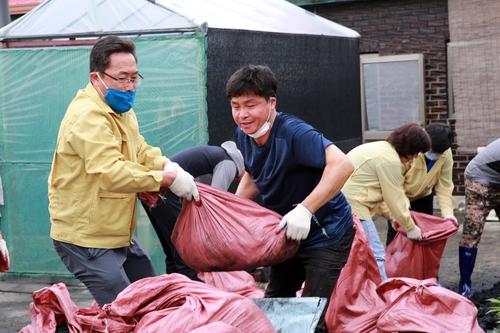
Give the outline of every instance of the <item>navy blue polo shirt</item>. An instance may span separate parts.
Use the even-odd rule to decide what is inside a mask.
[[[319,182],[322,175],[325,163],[325,150],[332,142],[324,137],[324,135],[302,120],[292,115],[281,113],[277,113],[269,138],[263,146],[257,145],[253,139],[245,134],[239,127],[236,132],[236,140],[238,147],[243,155],[246,170],[250,173],[262,197],[264,206],[280,214],[284,215],[293,209],[295,205],[303,201],[313,190]],[[301,241],[300,249],[324,247],[338,242],[353,224],[351,209],[343,194],[339,192],[336,196],[318,210],[313,216],[310,233],[306,239]]]

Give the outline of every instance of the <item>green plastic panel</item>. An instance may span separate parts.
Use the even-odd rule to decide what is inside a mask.
[[[79,89],[84,88],[89,81],[89,59],[90,47],[18,49],[0,49],[0,155],[0,174],[3,182],[5,205],[0,207],[1,214],[0,227],[8,245],[11,259],[11,269],[5,274],[14,275],[35,275],[70,276],[53,248],[50,236],[50,223],[48,211],[47,182],[60,123],[68,105]],[[160,147],[164,155],[168,156],[186,147],[208,144],[206,101],[206,74],[205,39],[194,35],[140,38],[134,39],[137,47],[138,67],[145,80],[138,88],[134,109],[137,115],[141,131],[149,144]],[[158,274],[165,273],[164,253],[146,214],[141,208],[138,213],[138,222],[136,234],[151,254]]]

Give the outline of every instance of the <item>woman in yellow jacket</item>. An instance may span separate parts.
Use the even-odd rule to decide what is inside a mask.
[[[387,279],[384,266],[385,256],[385,249],[379,237],[373,221],[373,215],[381,215],[390,220],[394,217],[407,232],[408,239],[421,240],[421,231],[411,218],[408,208],[408,203],[403,186],[403,174],[405,170],[405,164],[415,158],[419,152],[429,151],[430,145],[430,138],[426,131],[419,125],[415,123],[409,123],[395,129],[385,141],[379,141],[362,144],[350,151],[347,155],[355,165],[355,170],[344,186],[342,190],[352,208],[353,213],[360,219],[378,264],[381,275],[383,281]],[[383,209],[386,203],[388,209]]]
[[[407,170],[404,175],[405,179],[404,188],[412,210],[428,214],[433,216],[433,203],[434,191],[437,198],[441,212],[441,216],[451,220],[457,224],[457,220],[454,216],[454,211],[455,201],[452,194],[454,187],[452,176],[454,163],[451,148],[454,138],[453,130],[445,124],[441,123],[432,123],[427,126],[426,130],[431,139],[431,149],[424,153],[419,153],[418,156],[407,165]],[[392,227],[390,221],[388,221],[388,228],[386,246],[391,242],[397,233]]]

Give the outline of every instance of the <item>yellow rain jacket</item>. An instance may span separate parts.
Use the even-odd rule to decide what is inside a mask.
[[[406,230],[412,229],[415,225],[410,215],[407,205],[408,203],[403,186],[404,179],[403,174],[405,168],[400,159],[399,155],[391,144],[386,141],[377,141],[360,145],[350,151],[347,155],[351,160],[355,166],[355,170],[344,186],[342,190],[352,208],[352,210],[360,219],[367,220],[372,220],[374,215],[380,215],[389,220],[394,216],[400,225]]]
[[[455,201],[452,195],[454,187],[452,179],[453,163],[452,151],[448,148],[440,158],[438,158],[428,173],[424,153],[419,153],[418,157],[411,161],[408,165],[408,169],[404,175],[405,179],[404,188],[407,196],[410,202],[423,197],[430,195],[434,189],[441,211],[442,216],[449,215],[454,215],[454,211]]]
[[[51,224],[50,236],[56,240],[84,247],[105,248],[118,248],[130,245],[136,225],[137,193],[143,191],[158,191],[162,180],[162,166],[167,157],[161,155],[160,149],[149,146],[139,132],[139,128],[135,113],[131,110],[120,115],[115,112],[102,100],[90,82],[85,89],[79,91],[69,106],[60,127],[48,183],[49,209]]]

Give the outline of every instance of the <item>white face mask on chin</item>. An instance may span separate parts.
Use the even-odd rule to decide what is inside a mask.
[[[269,131],[270,125],[270,114],[271,110],[269,110],[268,118],[266,122],[255,132],[251,134],[246,134],[254,139],[262,137],[264,135]]]

